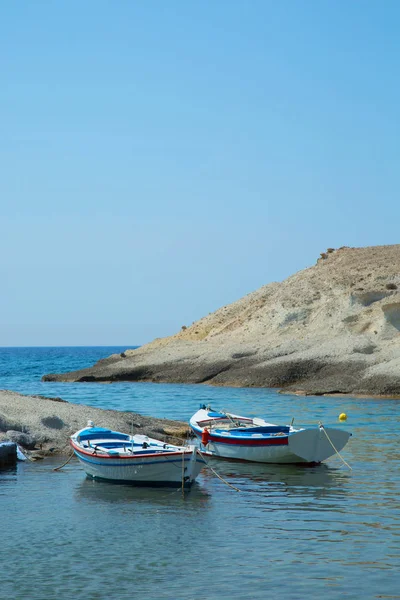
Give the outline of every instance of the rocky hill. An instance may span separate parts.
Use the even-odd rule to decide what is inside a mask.
[[[44,376],[47,381],[140,381],[207,383],[218,385],[276,387],[292,392],[315,394],[349,393],[354,394],[400,396],[400,245],[374,247],[329,249],[321,254],[315,265],[299,272],[280,283],[271,283],[201,319],[173,336],[156,340],[136,350],[128,350],[121,355],[114,355],[90,368],[70,373]]]

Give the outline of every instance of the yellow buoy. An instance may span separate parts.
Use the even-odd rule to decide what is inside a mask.
[[[347,419],[347,414],[345,413],[341,413],[339,416],[339,420],[342,421],[346,421]]]

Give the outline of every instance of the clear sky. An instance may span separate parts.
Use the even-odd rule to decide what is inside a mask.
[[[400,35],[400,1],[312,0],[63,0],[20,0],[0,4],[0,277],[0,345],[134,345],[177,332],[179,328],[271,281],[278,281],[314,263],[325,248],[400,243]]]

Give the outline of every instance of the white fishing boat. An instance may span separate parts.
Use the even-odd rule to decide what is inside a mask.
[[[87,475],[95,479],[113,482],[146,486],[181,486],[188,488],[194,482],[205,462],[195,445],[177,446],[142,435],[130,435],[100,427],[95,427],[90,420],[87,427],[78,431],[69,439],[73,449]]]
[[[200,441],[200,450],[207,455],[225,458],[267,463],[319,463],[341,452],[352,434],[347,431],[337,428],[325,427],[321,424],[306,429],[296,429],[290,425],[281,426],[269,423],[260,418],[245,417],[225,412],[215,411],[203,405],[193,416],[190,420],[190,426],[193,432]]]

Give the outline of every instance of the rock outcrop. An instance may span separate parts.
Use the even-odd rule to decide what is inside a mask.
[[[400,245],[374,247],[329,249],[321,254],[316,265],[299,272],[280,283],[271,283],[199,320],[171,337],[156,340],[135,350],[128,350],[120,355],[114,355],[90,368],[70,373],[44,375],[44,381],[146,381],[192,383],[238,386],[276,387],[286,391],[313,394],[332,394],[339,393],[400,396]]]
[[[138,433],[168,442],[180,444],[186,438],[188,431],[188,425],[181,422],[142,416],[134,413],[100,409],[89,406],[73,404],[59,399],[46,398],[42,396],[26,396],[3,389],[0,393],[0,443],[6,440],[20,445],[28,455],[38,458],[59,453],[65,454],[70,452],[69,439],[72,434],[85,426],[90,418],[98,426],[105,427],[128,433]]]

